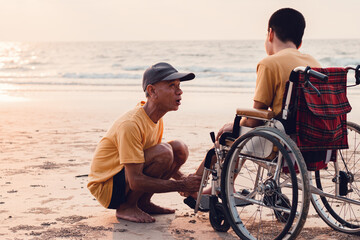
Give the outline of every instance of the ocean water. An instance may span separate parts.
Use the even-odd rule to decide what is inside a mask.
[[[238,91],[253,92],[255,85],[257,62],[266,56],[263,40],[240,40],[238,41],[183,41],[161,42],[80,42],[48,43],[0,42],[0,90],[11,92],[12,87],[16,87],[17,91],[33,89],[34,90],[51,91],[58,88],[65,88],[69,86],[77,86],[77,89],[88,88],[95,90],[99,88],[116,89],[122,86],[140,87],[143,72],[148,66],[161,61],[169,62],[180,71],[196,73],[196,81],[192,81],[186,84],[186,88],[196,91]],[[324,67],[356,65],[360,64],[360,39],[355,40],[305,40],[300,51],[313,55]]]

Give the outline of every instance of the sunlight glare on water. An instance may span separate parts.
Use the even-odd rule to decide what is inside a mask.
[[[20,89],[15,85],[7,84],[0,84],[0,102],[21,102],[28,101],[29,99],[19,96],[12,96],[11,93],[14,92],[15,92]]]
[[[5,79],[12,80],[8,77],[16,77],[16,73],[12,73],[22,61],[21,53],[22,51],[22,43],[10,42],[0,42],[0,69],[1,71],[0,78]],[[0,84],[0,102],[14,102],[27,101],[26,97],[17,96],[13,96],[12,92],[13,93],[20,89],[17,85],[6,84]]]

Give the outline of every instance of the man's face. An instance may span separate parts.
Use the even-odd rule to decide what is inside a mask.
[[[181,96],[183,92],[182,91],[180,87],[180,80],[173,80],[171,81],[161,81],[155,84],[154,83],[156,97],[156,101],[159,107],[164,111],[177,111],[181,103]]]

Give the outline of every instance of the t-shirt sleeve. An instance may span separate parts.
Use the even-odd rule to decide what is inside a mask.
[[[271,106],[274,96],[274,89],[275,87],[273,81],[273,77],[270,69],[265,66],[261,64],[260,63],[257,67],[257,76],[255,92],[254,97],[254,101],[257,101],[263,103],[268,106]]]
[[[144,163],[145,161],[144,157],[143,144],[143,135],[140,130],[136,123],[132,122],[124,122],[118,130],[118,133],[116,139],[118,147],[120,163],[122,164],[131,163]]]

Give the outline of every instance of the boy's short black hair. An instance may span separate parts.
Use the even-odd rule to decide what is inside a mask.
[[[306,25],[304,17],[300,12],[294,9],[290,8],[282,8],[273,13],[269,20],[268,27],[268,31],[271,27],[276,34],[279,39],[284,42],[290,41],[294,43],[298,49],[299,45],[300,46]]]

